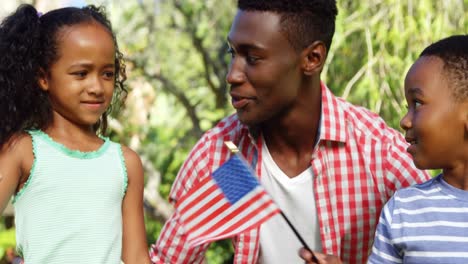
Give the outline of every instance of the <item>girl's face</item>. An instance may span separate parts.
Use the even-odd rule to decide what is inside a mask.
[[[115,49],[113,40],[109,31],[97,22],[89,22],[63,28],[57,33],[58,53],[59,59],[55,61],[39,80],[40,87],[48,93],[53,111],[53,122],[64,121],[88,129],[92,129],[93,125],[97,123],[110,104],[113,95],[115,80]]]
[[[413,156],[415,165],[421,169],[451,169],[459,167],[466,159],[466,148],[465,150],[466,133],[465,129],[467,116],[467,103],[454,101],[454,96],[450,87],[451,83],[446,80],[443,68],[444,64],[440,58],[431,56],[423,56],[416,61],[410,69],[406,77],[405,84],[405,95],[408,105],[408,112],[403,118],[400,123],[401,127],[406,131],[406,140],[411,144],[407,151]]]

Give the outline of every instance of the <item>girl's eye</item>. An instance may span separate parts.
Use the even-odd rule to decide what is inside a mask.
[[[422,103],[418,101],[414,101],[414,107],[417,108],[422,105]]]
[[[106,71],[108,72],[104,72],[104,74],[105,78],[109,78],[110,79],[114,78],[115,74],[113,71]]]

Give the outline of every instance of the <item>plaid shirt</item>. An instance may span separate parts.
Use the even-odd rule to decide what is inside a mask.
[[[412,159],[406,151],[407,144],[401,134],[387,126],[382,119],[364,108],[355,106],[335,96],[322,83],[322,105],[320,138],[311,158],[310,164],[315,177],[313,186],[320,229],[320,234],[324,253],[340,256],[344,263],[365,263],[373,243],[374,233],[382,207],[397,189],[428,180],[430,176],[426,173],[415,168]],[[229,158],[231,152],[224,145],[224,141],[234,141],[243,154],[255,167],[258,176],[261,177],[261,138],[239,122],[235,114],[224,119],[215,127],[210,130],[199,140],[180,170],[171,190],[170,199],[173,203],[185,194],[195,183],[208,176]],[[188,249],[177,210],[166,223],[157,242],[151,249],[151,258],[154,263],[205,263],[204,254],[208,244]],[[234,238],[235,253],[234,264],[252,264],[257,262],[259,250],[259,229],[253,229]]]

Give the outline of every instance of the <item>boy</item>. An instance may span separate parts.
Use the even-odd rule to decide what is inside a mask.
[[[411,144],[407,151],[413,156],[414,164],[421,169],[442,169],[442,174],[424,183],[397,191],[384,208],[379,222],[369,263],[468,263],[468,35],[458,35],[441,40],[427,47],[410,69],[405,79],[405,96],[408,103],[408,112],[399,123],[406,132],[406,140]]]

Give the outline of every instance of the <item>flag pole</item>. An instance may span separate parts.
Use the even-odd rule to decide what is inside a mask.
[[[292,224],[286,216],[282,210],[280,210],[281,214],[283,218],[287,223],[294,233],[305,249],[311,252],[312,256],[312,260],[317,263],[319,263],[318,260],[313,252],[309,247],[305,241]],[[236,145],[231,141],[224,141],[225,145],[228,147],[231,152],[231,153],[236,154],[240,152]]]
[[[313,252],[308,246],[305,241],[292,224],[286,216],[282,210],[281,213],[281,214],[284,219],[295,234],[296,236],[299,240],[304,248],[308,250],[312,255],[312,259],[314,262],[319,263],[318,260]]]

